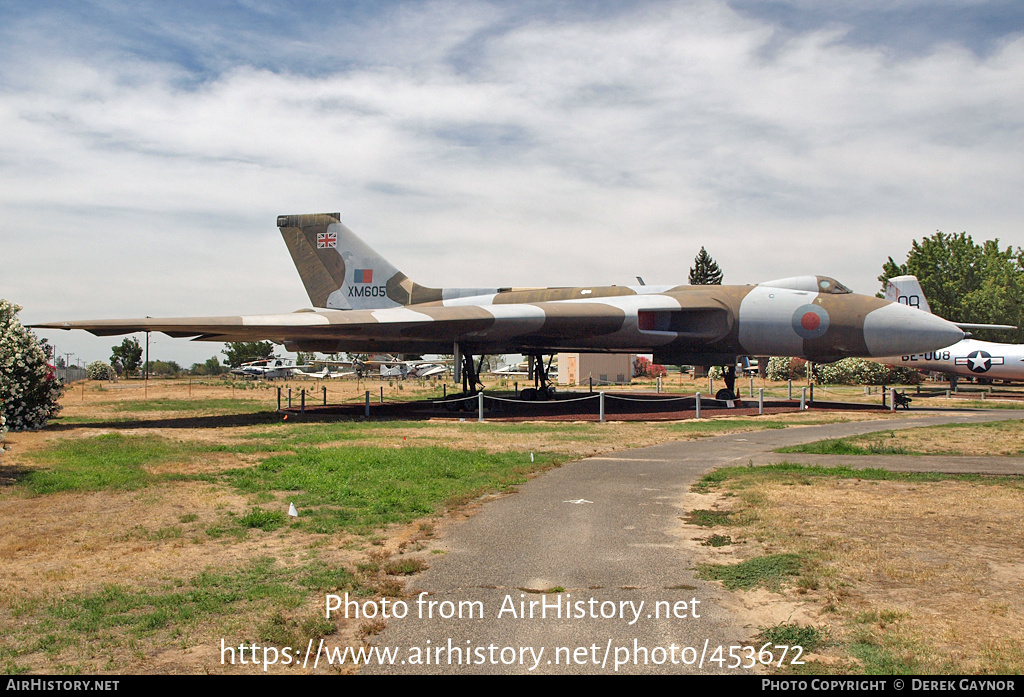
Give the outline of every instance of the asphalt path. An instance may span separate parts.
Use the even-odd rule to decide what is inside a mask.
[[[678,538],[681,499],[700,476],[717,467],[748,463],[761,464],[783,460],[928,471],[1024,473],[1024,458],[978,458],[883,456],[850,457],[777,455],[772,449],[828,438],[947,423],[1024,418],[1019,410],[938,412],[933,416],[777,429],[674,442],[574,461],[525,483],[516,494],[485,503],[473,516],[446,529],[425,557],[431,567],[410,581],[404,618],[392,617],[373,644],[394,650],[391,665],[363,667],[363,674],[688,674],[750,672],[728,666],[751,662],[739,647],[753,634],[713,601],[722,592],[717,585],[694,579],[694,564]]]

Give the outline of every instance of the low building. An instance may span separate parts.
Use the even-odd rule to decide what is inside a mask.
[[[557,358],[558,364],[558,385],[589,385],[592,378],[594,386],[609,384],[630,384],[636,354],[582,353],[559,353]]]

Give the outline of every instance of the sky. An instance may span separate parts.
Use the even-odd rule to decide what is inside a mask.
[[[1024,4],[1016,0],[695,0],[691,2],[426,1],[20,2],[0,2],[0,296],[21,305],[23,323],[79,319],[290,312],[310,305],[275,224],[276,215],[341,211],[342,221],[415,281],[434,286],[630,285],[639,274],[649,284],[683,283],[702,245],[719,264],[729,285],[803,274],[832,275],[857,292],[875,294],[884,260],[904,261],[913,241],[943,230],[1024,246]],[[118,338],[40,331],[74,360],[107,360]],[[222,346],[152,335],[151,356],[188,365],[216,354]]]

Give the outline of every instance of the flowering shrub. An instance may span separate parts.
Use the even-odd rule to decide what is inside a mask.
[[[884,365],[861,358],[849,358],[827,364],[814,364],[814,380],[821,384],[846,385],[869,385],[914,384],[920,382],[920,374],[917,370]],[[781,381],[805,376],[806,362],[801,359],[785,357],[774,357],[769,362],[767,369],[767,377],[771,380]]]
[[[112,367],[108,364],[102,361],[94,361],[88,365],[86,369],[88,378],[92,380],[105,380],[112,379],[114,372]]]
[[[642,356],[635,358],[633,369],[633,377],[641,377],[652,378],[663,377],[667,375],[667,369],[662,365],[653,363],[648,359]]]
[[[60,411],[59,399],[63,392],[63,385],[55,376],[43,346],[33,333],[25,329],[17,318],[20,307],[0,298],[0,411],[2,415],[0,426],[0,441],[6,429],[19,430],[42,428],[50,418]]]

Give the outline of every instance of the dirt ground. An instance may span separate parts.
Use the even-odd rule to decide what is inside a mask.
[[[30,454],[57,439],[90,437],[106,433],[155,434],[178,440],[223,443],[278,426],[280,416],[265,414],[276,407],[277,386],[240,389],[220,381],[153,381],[144,386],[136,382],[75,384],[65,396],[63,413],[54,426],[40,432],[7,434],[8,451],[0,455],[0,559],[0,626],[19,636],[32,636],[31,624],[42,620],[33,608],[67,595],[99,592],[113,584],[156,588],[213,568],[237,568],[258,557],[272,557],[285,566],[317,561],[349,568],[400,556],[419,547],[422,540],[474,510],[451,511],[440,521],[419,521],[385,530],[373,537],[324,540],[324,536],[254,531],[243,539],[212,538],[203,531],[222,523],[229,512],[245,512],[254,499],[221,484],[192,481],[156,485],[133,491],[104,491],[25,496],[9,487],[20,468],[32,466]],[[776,527],[823,548],[843,548],[852,561],[833,570],[839,591],[817,594],[723,593],[723,602],[740,614],[752,629],[794,619],[817,624],[839,623],[838,616],[821,608],[840,601],[849,607],[909,608],[913,631],[942,638],[935,648],[960,657],[966,673],[978,665],[961,645],[964,637],[995,636],[1019,649],[1024,575],[1020,526],[1020,493],[978,504],[977,496],[985,487],[876,484],[843,482],[831,488],[811,485],[766,492]],[[213,640],[224,632],[251,633],[261,618],[244,616],[196,630],[197,634],[162,645],[163,639],[118,637],[107,664],[82,647],[18,658],[17,665],[38,672],[53,672],[55,665],[81,665],[88,671],[185,673],[209,671],[217,666]],[[558,440],[557,450],[572,458],[700,435],[672,431],[659,424],[610,423],[580,436]],[[385,436],[393,447],[430,444],[482,443],[476,423],[471,420],[392,427]],[[256,462],[254,455],[225,452],[158,466],[160,472],[213,472]],[[540,424],[534,432],[488,434],[486,450],[551,450],[552,436]],[[709,560],[749,554],[750,546],[704,547],[693,539],[707,537],[707,529],[680,528],[681,543]],[[396,385],[328,383],[330,401],[360,400],[365,389],[398,393]],[[361,635],[373,627],[339,624],[331,642],[358,644]],[[793,425],[820,420],[822,414],[804,413],[764,417]],[[407,383],[399,396],[409,398],[434,388]],[[888,419],[885,412],[861,412],[846,418]],[[320,395],[318,384],[294,382],[293,394],[304,387]],[[380,437],[345,443],[387,446]],[[369,582],[394,585],[402,582],[378,576]],[[711,507],[709,503],[695,500],[682,506]],[[0,668],[6,656],[0,641]],[[983,626],[1000,630],[984,634]]]
[[[810,477],[797,484],[769,483],[741,492],[743,499],[758,502],[756,520],[748,525],[709,528],[680,524],[681,545],[695,555],[699,563],[731,564],[764,554],[794,552],[814,560],[813,572],[775,593],[764,588],[726,593],[719,600],[755,630],[789,622],[821,628],[831,644],[808,657],[828,665],[841,665],[843,672],[862,672],[864,664],[844,654],[843,647],[858,642],[880,647],[896,661],[920,673],[1018,673],[1024,670],[1024,531],[1019,524],[1024,514],[1024,488],[1019,484],[1006,486],[956,481],[917,483]],[[680,509],[733,510],[742,507],[737,497],[718,494],[689,494]],[[703,544],[712,534],[731,534],[733,545],[712,548]]]

